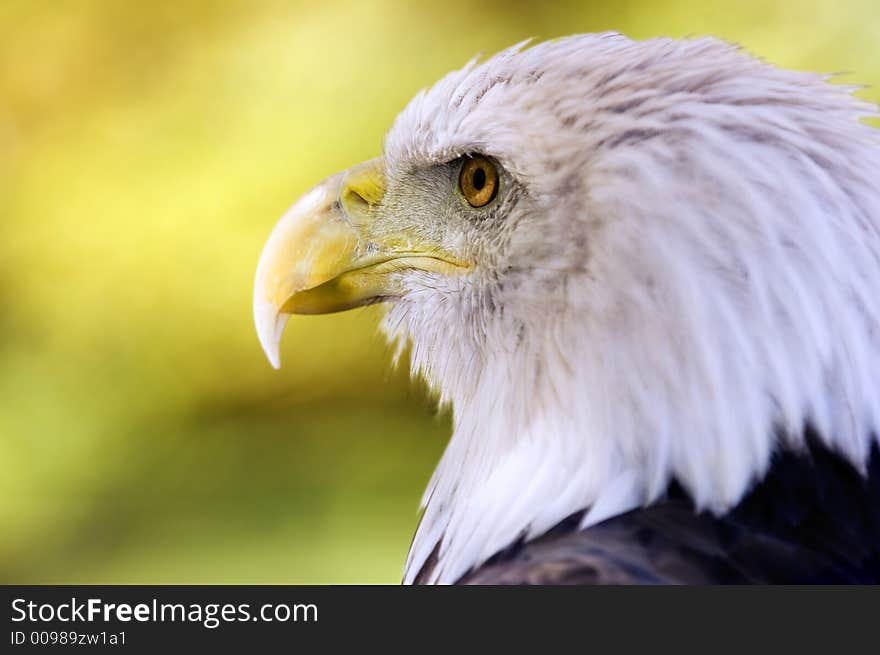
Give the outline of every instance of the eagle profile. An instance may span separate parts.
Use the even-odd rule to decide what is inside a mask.
[[[618,34],[595,34],[517,46],[450,74],[409,102],[386,137],[383,156],[333,176],[299,199],[275,226],[256,268],[254,311],[259,338],[273,366],[279,366],[278,342],[288,315],[333,312],[380,301],[388,304],[382,330],[401,346],[411,343],[412,374],[423,376],[454,411],[454,433],[423,497],[424,511],[406,563],[404,582],[880,582],[880,132],[862,121],[876,110],[824,76],[780,70],[716,39],[632,41]]]

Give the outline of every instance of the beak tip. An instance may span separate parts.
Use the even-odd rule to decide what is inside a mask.
[[[280,355],[279,350],[277,347],[271,350],[264,349],[267,357],[272,368],[276,370],[280,370]]]
[[[280,340],[285,326],[289,318],[288,314],[280,313],[274,305],[268,302],[255,299],[254,306],[254,317],[257,334],[261,345],[270,364],[275,370],[280,369]]]

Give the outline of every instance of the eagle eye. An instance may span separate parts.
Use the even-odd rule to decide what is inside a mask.
[[[483,207],[493,200],[497,194],[499,183],[497,170],[494,164],[486,158],[478,155],[470,158],[466,158],[460,172],[459,181],[460,190],[469,204],[476,208]]]

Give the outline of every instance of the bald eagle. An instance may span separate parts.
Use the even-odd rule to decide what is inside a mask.
[[[382,329],[399,348],[411,343],[411,365],[453,409],[454,433],[422,499],[423,513],[405,565],[404,583],[878,582],[880,575],[880,132],[863,121],[877,109],[826,77],[778,69],[714,38],[633,40],[617,34],[592,34],[512,47],[483,62],[473,61],[415,96],[387,133],[383,156],[328,178],[295,203],[273,230],[258,263],[253,303],[258,336],[272,365],[279,366],[279,340],[288,315],[333,312],[373,303],[387,303]]]

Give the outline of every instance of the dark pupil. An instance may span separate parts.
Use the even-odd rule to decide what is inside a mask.
[[[486,174],[484,168],[478,168],[473,175],[473,187],[478,191],[482,190],[485,185],[486,181]]]

